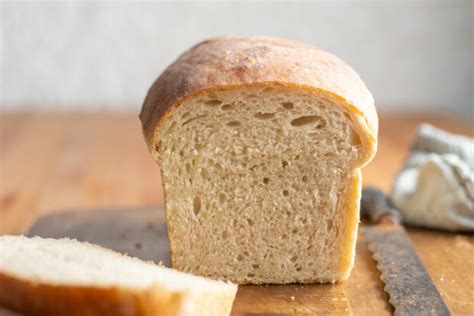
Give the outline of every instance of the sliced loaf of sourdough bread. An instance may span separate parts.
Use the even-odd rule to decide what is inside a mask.
[[[150,88],[140,115],[146,140],[152,155],[160,166],[164,191],[173,268],[213,278],[221,278],[242,284],[332,282],[347,279],[353,265],[358,224],[361,183],[361,168],[372,159],[376,151],[378,121],[372,96],[355,71],[335,56],[307,45],[286,40],[261,37],[221,37],[205,41],[188,50],[169,66]]]
[[[138,315],[165,315],[229,315],[237,289],[237,285],[210,280],[184,273],[126,256],[98,246],[69,239],[56,239],[28,238],[20,236],[0,236],[0,305],[32,315],[102,315]]]

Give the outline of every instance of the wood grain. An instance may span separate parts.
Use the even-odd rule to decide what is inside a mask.
[[[5,113],[0,113],[0,234],[11,234],[24,233],[39,216],[68,209],[139,207],[162,204],[163,200],[159,171],[148,154],[137,117],[129,114]],[[388,315],[392,312],[375,266],[364,239],[358,239],[356,264],[349,280],[340,284],[330,285],[250,286],[240,287],[233,311],[234,315],[272,314],[283,315],[289,314],[360,315]],[[448,233],[410,228],[409,234],[429,273],[442,294],[451,312],[455,315],[474,315],[474,236]],[[373,163],[364,170],[364,183],[378,186],[386,191],[390,188],[393,177],[402,164],[412,137],[419,122],[426,121],[453,132],[474,136],[474,128],[472,123],[442,117],[391,114],[381,116],[379,151]]]

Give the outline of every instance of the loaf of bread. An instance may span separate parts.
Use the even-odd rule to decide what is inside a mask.
[[[28,315],[67,316],[110,316],[133,315],[139,316],[206,315],[229,315],[237,289],[237,285],[201,278],[126,256],[98,246],[67,239],[56,239],[28,238],[20,236],[0,236],[0,306],[23,312]]]
[[[165,70],[149,90],[140,115],[147,144],[161,170],[173,267],[199,275],[229,280],[242,284],[335,282],[347,278],[353,266],[358,223],[361,185],[361,168],[372,159],[376,151],[378,120],[371,94],[353,69],[335,56],[307,45],[286,40],[263,37],[221,37],[204,41],[187,51]]]

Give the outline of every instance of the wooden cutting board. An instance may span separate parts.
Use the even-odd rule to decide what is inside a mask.
[[[332,285],[327,284],[301,285],[240,286],[236,300],[234,304],[232,315],[390,315],[393,311],[386,294],[383,290],[383,283],[379,280],[380,275],[363,238],[360,234],[357,246],[356,264],[349,280],[343,283]],[[56,238],[67,237],[98,244],[111,249],[147,260],[151,260],[157,263],[161,261],[165,266],[170,266],[170,257],[166,226],[165,215],[162,207],[148,207],[144,208],[96,209],[92,211],[82,210],[73,210],[51,214],[40,217],[30,229],[27,235]],[[459,293],[460,297],[469,297],[472,293]],[[466,305],[464,311],[472,310],[472,305]]]
[[[166,266],[170,267],[170,258],[168,241],[163,208],[151,208],[117,209],[96,209],[91,212],[72,210],[40,217],[30,229],[27,235],[31,237],[36,236],[55,238],[66,237],[101,245],[110,249],[146,260],[151,260],[157,263],[161,261]]]
[[[331,285],[297,285],[241,286],[233,309],[233,315],[250,315],[263,314],[268,315],[305,314],[312,315],[317,314],[326,315],[330,314],[345,315],[357,314],[362,315],[377,309],[377,315],[390,314],[391,308],[386,302],[385,295],[378,280],[378,273],[362,239],[358,248],[358,264],[349,281],[341,284]],[[170,266],[170,259],[164,212],[162,208],[143,208],[125,209],[102,209],[91,211],[75,210],[47,215],[39,218],[28,232],[28,236],[54,237],[53,238],[67,237],[98,244],[140,258],[157,262],[162,261],[165,266]],[[378,295],[367,295],[368,288],[373,293]]]

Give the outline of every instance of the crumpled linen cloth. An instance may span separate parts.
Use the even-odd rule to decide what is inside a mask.
[[[467,137],[452,134],[428,124],[422,124],[417,131],[410,153],[403,167],[395,178],[391,193],[391,202],[402,213],[405,223],[413,225],[452,231],[474,232],[474,139]]]

